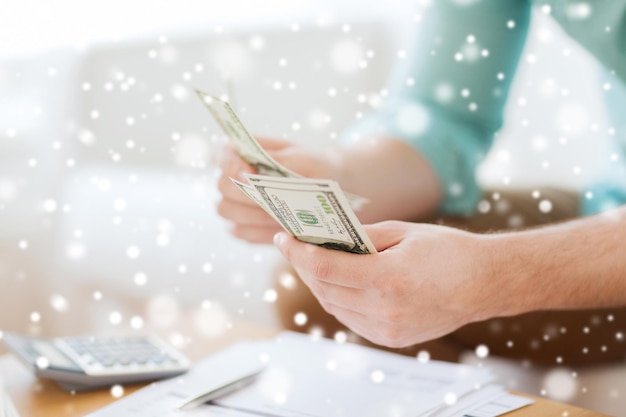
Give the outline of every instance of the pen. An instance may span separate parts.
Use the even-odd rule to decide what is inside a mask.
[[[237,391],[254,382],[258,376],[265,369],[262,367],[230,381],[226,383],[195,396],[193,396],[185,400],[178,408],[180,410],[189,410],[201,404],[203,404],[230,393]]]

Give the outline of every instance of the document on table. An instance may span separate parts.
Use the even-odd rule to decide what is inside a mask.
[[[488,369],[436,361],[420,362],[416,359],[360,346],[294,333],[286,332],[273,340],[242,342],[204,360],[183,376],[153,384],[94,413],[88,417],[136,416],[141,417],[227,416],[244,417],[258,416],[295,417],[419,417],[423,416],[442,417],[454,416],[493,417],[532,403],[532,400],[511,395],[501,387],[489,384],[494,378]],[[254,383],[235,392],[188,411],[181,411],[177,408],[188,398],[199,394],[251,370],[258,369],[259,365],[264,365],[265,369]]]
[[[19,414],[16,409],[10,397],[3,384],[2,380],[0,380],[0,417],[19,417]]]

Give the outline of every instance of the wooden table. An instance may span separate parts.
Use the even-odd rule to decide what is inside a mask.
[[[0,357],[0,374],[16,406],[22,417],[74,417],[83,416],[110,403],[114,400],[109,390],[102,390],[72,394],[63,391],[53,382],[34,378],[31,372],[12,355],[7,354]],[[259,327],[245,322],[233,322],[233,326],[218,337],[212,338],[197,339],[183,350],[192,360],[198,360],[239,340],[264,338],[271,337],[277,334],[279,330]],[[506,417],[535,417],[539,416],[572,417],[601,417],[606,415],[535,397],[527,396],[535,400],[535,404],[507,414]],[[141,385],[124,387],[124,394],[127,395],[139,389]]]

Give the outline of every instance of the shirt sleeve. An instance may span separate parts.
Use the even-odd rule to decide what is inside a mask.
[[[502,124],[503,110],[509,89],[526,37],[530,15],[530,3],[526,0],[437,0],[425,9],[416,27],[412,45],[404,59],[400,59],[391,77],[388,97],[380,108],[365,117],[345,133],[344,140],[358,140],[374,136],[389,136],[404,140],[420,152],[430,163],[442,185],[444,198],[439,209],[443,214],[468,215],[474,212],[481,194],[475,178],[476,167],[491,146],[495,134]]]
[[[609,157],[598,173],[584,188],[580,195],[581,202],[580,206],[582,215],[591,215],[604,212],[626,204],[626,134],[626,120],[623,116],[626,103],[626,83],[620,83],[616,76],[605,68],[601,68],[604,81],[613,85],[610,91],[605,95],[607,115],[612,124],[614,131],[609,137],[607,155]]]
[[[605,95],[608,115],[618,132],[626,132],[626,122],[623,117],[626,100],[626,0],[594,1],[564,0],[542,0],[542,5],[549,5],[551,15],[567,34],[581,45],[602,64],[605,70],[605,79],[613,85],[611,93]],[[598,178],[594,178],[581,195],[581,213],[585,215],[594,214],[612,209],[626,203],[626,166],[623,161],[626,157],[626,141],[623,135],[617,134],[610,146],[611,158],[603,169]]]
[[[610,72],[614,72],[616,76],[626,83],[626,0],[601,0],[591,1],[569,0],[542,0],[542,4],[550,6],[552,16],[568,35],[581,45],[601,62]]]

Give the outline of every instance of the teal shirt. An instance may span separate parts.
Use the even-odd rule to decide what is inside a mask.
[[[593,0],[585,2],[568,0],[434,0],[423,17],[408,56],[393,73],[387,101],[381,108],[358,123],[346,138],[368,135],[385,135],[403,139],[420,151],[431,164],[442,184],[445,195],[440,209],[442,213],[464,215],[473,213],[482,194],[475,178],[476,169],[492,145],[495,133],[502,127],[504,106],[528,32],[531,5],[550,6],[552,16],[569,35],[589,51],[611,74],[626,83],[626,0]],[[608,169],[606,174],[582,193],[581,214],[591,214],[626,203],[626,174],[621,163]],[[608,103],[611,111],[622,113],[614,118],[626,124],[626,92],[618,92],[612,98],[624,95],[615,103]],[[615,148],[620,160],[626,159],[626,143],[616,143]],[[616,126],[618,135],[626,133],[626,126],[621,130]]]

